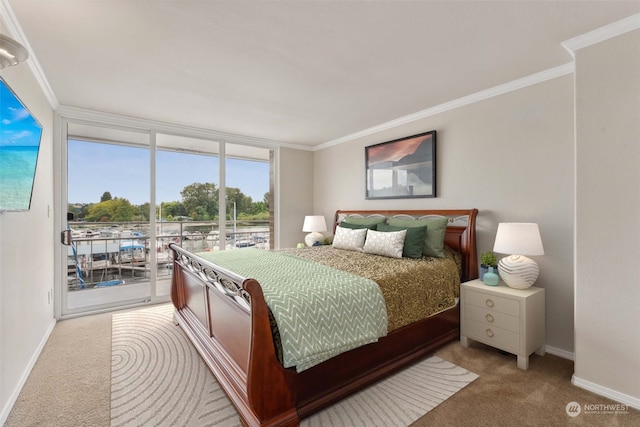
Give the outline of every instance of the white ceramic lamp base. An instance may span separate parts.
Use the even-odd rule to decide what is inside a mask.
[[[318,242],[322,243],[324,239],[324,235],[318,232],[311,232],[305,236],[305,243],[308,247],[312,247],[317,242]]]
[[[531,259],[521,255],[511,255],[501,259],[498,264],[498,269],[500,277],[509,287],[517,289],[526,289],[532,286],[537,279],[539,272],[538,263]]]

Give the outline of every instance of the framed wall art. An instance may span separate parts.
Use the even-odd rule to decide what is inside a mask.
[[[365,147],[366,177],[366,199],[436,198],[436,130]]]

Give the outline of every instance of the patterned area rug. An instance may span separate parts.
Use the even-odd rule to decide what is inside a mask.
[[[140,310],[114,314],[112,323],[111,414],[111,427],[153,426],[228,427],[241,425],[238,415],[211,373],[180,328],[174,325],[172,319],[173,308],[169,303]],[[303,421],[301,426],[399,426],[407,426],[476,379],[477,375],[437,357],[432,356],[350,397]]]

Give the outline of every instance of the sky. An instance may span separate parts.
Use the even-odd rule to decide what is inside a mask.
[[[126,146],[82,142],[70,140],[68,148],[68,203],[97,203],[106,190],[114,197],[125,198],[135,205],[140,205],[149,201],[150,154],[149,149]],[[218,157],[175,152],[158,151],[156,157],[156,203],[182,200],[180,193],[188,184],[214,182],[218,187],[219,181]],[[255,202],[263,200],[264,196],[269,190],[269,163],[227,159],[226,172],[226,187],[237,187]]]
[[[20,101],[7,86],[4,81],[0,79],[0,147],[15,146],[37,146],[39,145],[42,128],[34,119],[26,108],[22,105]]]

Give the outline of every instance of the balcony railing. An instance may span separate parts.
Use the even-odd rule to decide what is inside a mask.
[[[223,243],[220,238],[219,226],[217,222],[161,222],[156,225],[156,244],[151,243],[149,223],[97,223],[75,222],[70,223],[72,244],[68,248],[67,257],[69,290],[96,288],[148,281],[152,267],[156,269],[158,278],[170,278],[172,258],[168,247],[170,243],[175,243],[192,252],[204,252],[224,249],[228,250],[252,247],[266,249],[270,248],[269,221],[240,221],[225,230],[226,237]]]

